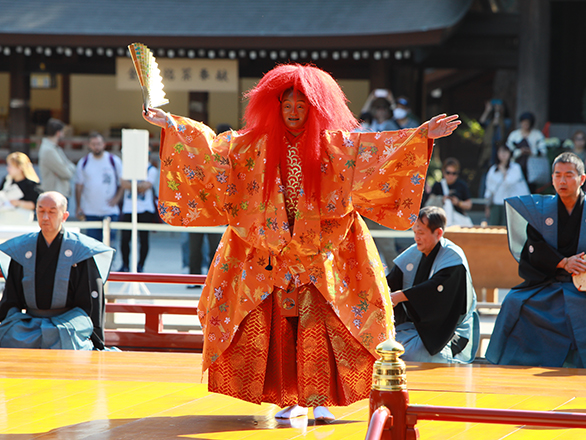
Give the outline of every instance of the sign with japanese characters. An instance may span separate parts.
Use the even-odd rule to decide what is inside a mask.
[[[179,59],[159,58],[157,62],[164,86],[164,92],[175,91],[227,92],[238,92],[238,64],[237,60],[189,59]],[[134,67],[130,58],[119,57],[116,61],[117,86],[119,90],[135,90],[140,88]]]

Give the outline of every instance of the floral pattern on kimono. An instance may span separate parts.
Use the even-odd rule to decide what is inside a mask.
[[[292,280],[297,287],[312,282],[355,338],[376,357],[375,345],[393,335],[393,313],[383,266],[371,236],[361,216],[367,217],[387,227],[402,230],[410,228],[416,219],[420,206],[432,143],[428,138],[426,127],[379,133],[354,133],[334,131],[323,132],[321,166],[320,199],[307,198],[302,190],[298,200],[293,231],[288,220],[285,199],[285,187],[278,172],[275,182],[264,182],[266,138],[253,143],[248,136],[231,131],[216,135],[208,126],[186,118],[169,115],[161,139],[161,173],[158,210],[166,223],[181,226],[228,226],[211,264],[198,308],[205,339],[203,362],[204,371],[228,347],[242,320],[278,287],[285,289]],[[271,185],[268,201],[264,201],[264,185]]]

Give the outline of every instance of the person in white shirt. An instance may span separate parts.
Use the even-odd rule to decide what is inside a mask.
[[[484,196],[487,202],[486,211],[486,216],[490,225],[506,225],[504,202],[505,198],[530,194],[529,188],[527,184],[520,165],[511,161],[511,152],[506,145],[500,143],[497,149],[497,155],[498,163],[491,166],[487,174]]]
[[[159,170],[149,162],[147,173],[147,180],[142,180],[137,182],[137,219],[139,223],[154,223],[156,217],[155,192],[158,186]],[[149,250],[149,230],[142,230],[138,232],[140,248],[137,263],[137,272],[143,272],[145,263]],[[122,209],[122,221],[127,222],[131,222],[132,212],[132,205],[131,182],[126,180],[122,180],[122,187],[125,188]],[[131,230],[122,230],[121,243],[122,265],[121,272],[129,272],[130,248]]]
[[[547,148],[545,144],[545,137],[542,132],[534,127],[535,122],[535,118],[533,114],[529,112],[525,112],[519,116],[520,127],[509,134],[506,143],[507,147],[513,152],[513,158],[516,159],[522,155],[545,155],[547,152]]]
[[[90,153],[78,162],[76,172],[76,218],[88,221],[100,221],[109,216],[112,221],[117,221],[120,213],[119,205],[123,192],[120,182],[122,175],[122,163],[119,157],[106,151],[104,139],[99,133],[94,132],[89,135],[89,145]],[[87,229],[87,235],[102,242],[102,229]],[[110,240],[114,240],[114,234],[111,234]]]
[[[536,189],[536,185],[532,185],[531,179],[528,176],[528,162],[530,157],[540,156],[547,157],[547,147],[545,143],[545,137],[542,132],[534,127],[535,122],[535,118],[533,114],[529,112],[525,112],[519,116],[520,127],[509,134],[506,143],[507,147],[512,151],[513,160],[520,165],[532,191]]]

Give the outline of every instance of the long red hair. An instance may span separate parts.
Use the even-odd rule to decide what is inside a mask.
[[[266,136],[267,160],[265,169],[264,192],[266,199],[275,180],[283,148],[286,131],[281,112],[281,97],[286,90],[291,89],[302,92],[307,98],[310,106],[304,134],[304,144],[300,149],[304,178],[305,193],[308,197],[315,193],[319,193],[321,134],[326,130],[336,130],[351,131],[359,124],[347,106],[347,99],[340,87],[330,74],[312,65],[282,64],[267,72],[256,86],[245,95],[249,100],[244,116],[245,125],[240,133],[250,137],[250,142],[257,142]]]

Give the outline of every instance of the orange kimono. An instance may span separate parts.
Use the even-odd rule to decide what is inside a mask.
[[[276,182],[264,182],[264,158],[267,147],[264,139],[252,145],[243,134],[228,132],[217,135],[206,125],[182,117],[170,116],[162,133],[159,208],[162,218],[171,225],[196,226],[228,225],[211,265],[198,307],[204,334],[203,369],[210,367],[210,390],[258,403],[265,401],[283,406],[297,403],[303,406],[346,405],[369,396],[376,345],[393,336],[393,313],[383,267],[375,246],[361,215],[393,229],[407,230],[417,218],[432,146],[425,127],[382,133],[325,132],[321,160],[321,201],[308,201],[304,194],[300,167],[290,166],[286,178],[277,177]],[[286,317],[282,312],[288,308],[286,301],[297,302],[299,318]],[[268,203],[263,198],[263,185],[271,185]],[[289,203],[294,190],[294,203]]]

